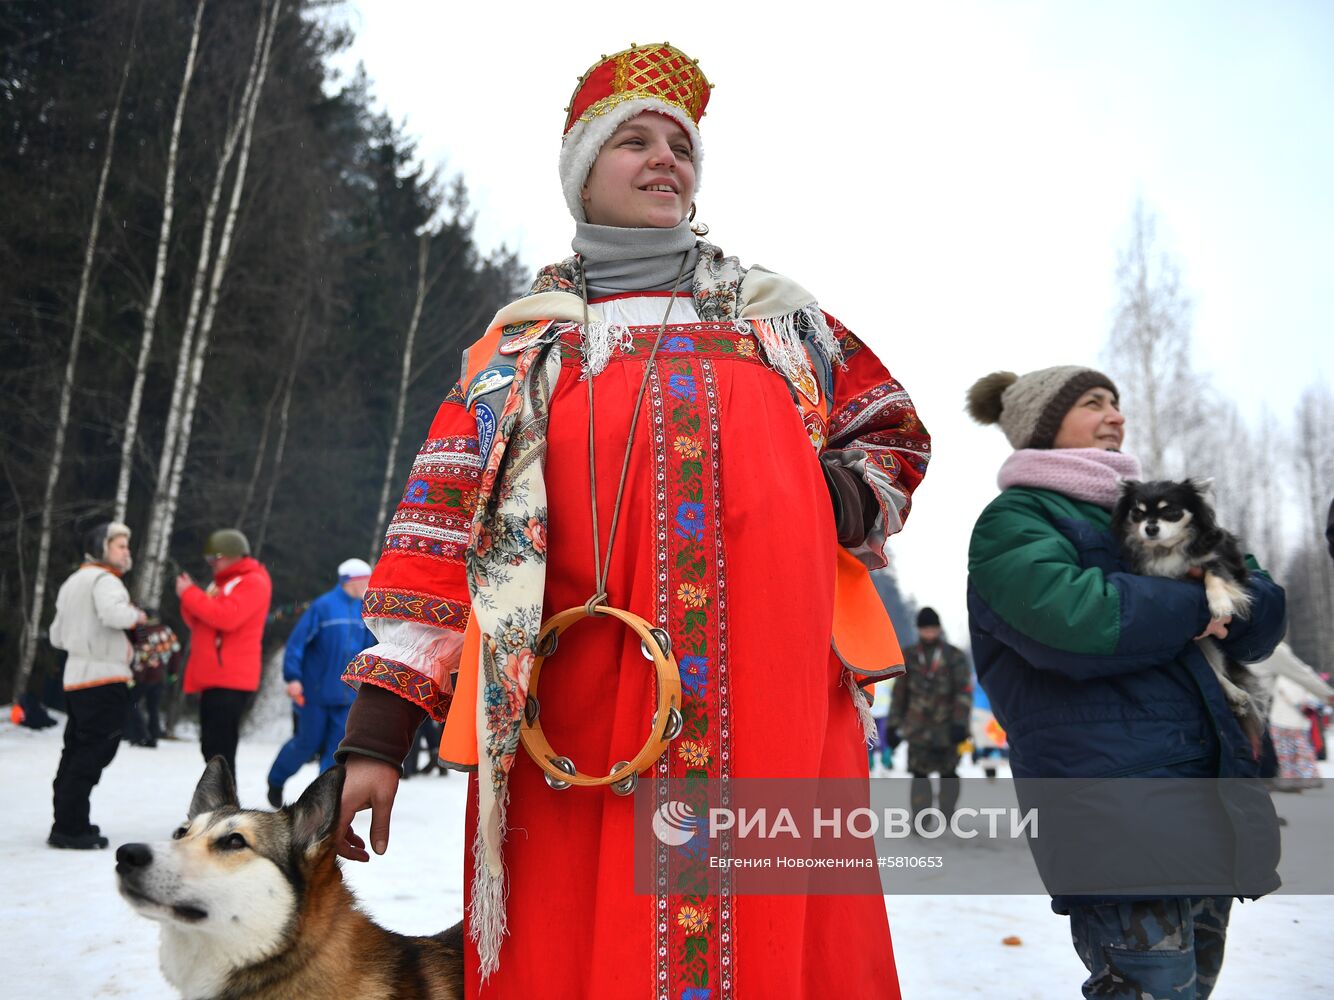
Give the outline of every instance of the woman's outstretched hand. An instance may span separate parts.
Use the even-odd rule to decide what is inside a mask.
[[[352,829],[351,822],[356,813],[368,807],[372,810],[370,834],[371,845],[376,854],[384,855],[388,845],[391,812],[399,781],[399,771],[390,764],[351,752],[347,757],[344,765],[346,773],[335,835],[337,853],[345,859],[363,862],[370,860],[365,843]]]

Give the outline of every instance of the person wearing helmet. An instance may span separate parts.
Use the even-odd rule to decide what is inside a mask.
[[[376,641],[361,618],[361,604],[372,572],[369,563],[353,557],[338,565],[338,584],[314,600],[299,619],[286,644],[283,671],[289,697],[295,702],[297,719],[296,732],[277,754],[268,777],[268,800],[274,808],[281,808],[284,783],[313,755],[319,754],[321,772],[334,765],[333,755],[343,737],[348,711],[356,692],[341,680],[342,672],[359,653]]]
[[[250,555],[249,540],[237,529],[215,530],[207,539],[203,554],[213,573],[213,582],[205,589],[196,584],[188,573],[178,575],[175,586],[182,617],[191,632],[191,647],[184,678],[184,693],[200,695],[200,747],[205,761],[221,755],[236,774],[235,758],[242,715],[258,685],[261,671],[263,629],[270,603],[272,585],[266,568]]]

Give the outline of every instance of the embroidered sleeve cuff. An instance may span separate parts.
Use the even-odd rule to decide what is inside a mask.
[[[368,685],[386,690],[426,711],[434,720],[443,722],[447,714],[453,691],[405,664],[367,651],[362,653],[348,665],[342,676],[343,681],[351,685]]]
[[[411,591],[377,588],[367,591],[363,600],[363,618],[368,619],[380,619],[406,621],[463,633],[470,616],[470,606],[467,602]]]
[[[822,464],[833,507],[837,538],[841,546],[851,549],[862,544],[873,528],[880,511],[879,502],[867,484],[851,470],[831,462]]]
[[[904,515],[909,503],[908,497],[877,464],[868,460],[868,453],[862,448],[826,450],[820,457],[827,475],[834,474],[854,475],[867,489],[868,499],[873,499],[875,505],[863,514],[863,524],[869,524],[859,544],[844,546],[860,561],[870,569],[882,569],[888,562],[884,549],[889,537],[902,529]]]
[[[436,686],[446,691],[452,691],[451,674],[457,671],[464,640],[464,634],[447,628],[433,627],[418,622],[376,618],[366,619],[366,623],[379,642],[361,654],[401,664],[434,682]]]

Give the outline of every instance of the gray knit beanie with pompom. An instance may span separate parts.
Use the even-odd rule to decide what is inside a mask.
[[[979,424],[998,423],[1014,449],[1050,449],[1066,414],[1084,393],[1095,387],[1107,388],[1119,398],[1119,392],[1114,382],[1104,374],[1088,367],[1068,365],[1051,367],[1021,375],[1006,371],[999,371],[983,377],[971,386],[967,394],[967,412]]]

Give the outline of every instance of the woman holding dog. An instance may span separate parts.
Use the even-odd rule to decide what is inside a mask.
[[[969,555],[968,603],[977,674],[1008,737],[1015,778],[1243,778],[1258,775],[1258,763],[1195,639],[1213,636],[1230,657],[1246,664],[1267,656],[1282,636],[1285,616],[1284,593],[1264,572],[1252,572],[1248,588],[1255,602],[1247,619],[1211,619],[1200,582],[1129,574],[1121,562],[1120,543],[1109,530],[1122,482],[1140,477],[1139,461],[1120,450],[1126,423],[1114,383],[1099,371],[1062,365],[1021,375],[1001,371],[978,380],[968,392],[968,412],[981,424],[999,424],[1015,451],[1003,464],[998,479],[1002,492],[983,512],[974,528]],[[1052,909],[1070,917],[1074,946],[1090,974],[1083,987],[1086,997],[1171,996],[1203,1000],[1212,992],[1222,960],[1232,896],[1055,896]],[[1186,855],[1193,863],[1217,848],[1224,867],[1240,865],[1235,878],[1265,893],[1277,887],[1277,823],[1262,788],[1251,782],[1189,783],[1207,789],[1205,812],[1184,814],[1199,820]],[[1176,805],[1152,805],[1147,784],[1139,794],[1128,784],[1082,785],[1130,791],[1143,815],[1101,817],[1108,828],[1124,823],[1123,846]],[[1149,835],[1137,874],[1149,885],[1190,883],[1185,871],[1163,873],[1157,837]],[[1072,846],[1093,855],[1091,840]]]
[[[361,684],[341,754],[347,759],[343,856],[368,857],[345,820],[369,805],[373,849],[384,851],[399,762],[424,711],[446,721],[441,757],[477,773],[470,796],[466,874],[470,997],[897,997],[897,981],[879,881],[864,895],[730,895],[727,875],[692,880],[664,850],[642,891],[634,885],[633,780],[566,789],[560,775],[624,776],[646,733],[680,731],[639,776],[659,803],[689,803],[696,817],[740,778],[866,778],[865,700],[858,686],[902,671],[892,630],[845,630],[875,600],[866,569],[885,565],[885,538],[901,528],[929,457],[929,439],[904,391],[874,355],[795,282],[727,256],[690,228],[704,157],[699,125],[711,88],[696,63],[675,47],[655,43],[604,57],[580,79],[566,116],[559,167],[565,199],[575,221],[574,256],[540,271],[529,295],[504,308],[465,357],[461,381],[445,399],[413,469],[366,597],[366,617],[378,640],[347,672]],[[644,660],[651,640],[675,658],[680,680],[680,718],[663,723],[653,668]],[[536,719],[570,770],[519,745]],[[568,608],[575,621],[554,649],[537,643],[540,626]],[[661,630],[642,642],[625,616]],[[533,666],[550,656],[539,695]]]

